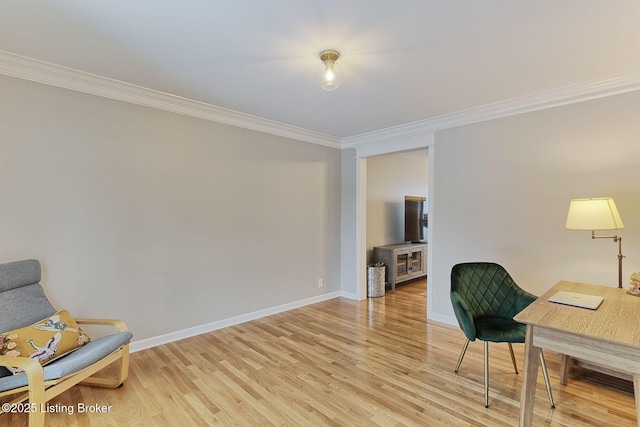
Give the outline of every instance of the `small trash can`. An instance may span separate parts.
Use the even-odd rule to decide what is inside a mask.
[[[372,297],[381,297],[385,295],[385,267],[383,263],[376,263],[378,264],[368,266],[368,289],[367,296],[371,298]]]

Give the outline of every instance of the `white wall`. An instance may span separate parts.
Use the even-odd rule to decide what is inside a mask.
[[[138,340],[338,291],[340,286],[340,150],[332,149],[3,76],[0,76],[0,242],[0,262],[33,257],[43,262],[45,288],[54,304],[76,316],[115,317],[124,319]],[[324,278],[324,288],[318,288],[318,278]]]
[[[503,265],[524,289],[539,295],[562,279],[617,286],[617,245],[611,240],[591,240],[589,232],[569,231],[564,229],[569,202],[573,198],[613,196],[626,227],[617,233],[623,237],[623,252],[626,256],[623,267],[623,287],[632,272],[640,270],[640,169],[639,165],[640,153],[640,91],[441,131],[437,137],[433,180],[435,188],[433,232],[433,271],[429,286],[433,289],[433,318],[455,322],[449,299],[449,275],[453,264],[470,261],[494,261]]]
[[[350,149],[342,150],[341,161],[341,228],[341,263],[340,267],[341,277],[341,289],[348,294],[354,299],[360,299],[358,288],[358,281],[365,267],[359,261],[361,255],[358,250],[359,234],[357,218],[359,214],[359,207],[357,203],[356,196],[357,188],[359,184],[359,172],[358,164],[363,161],[355,158],[355,150]]]
[[[372,262],[371,258],[373,247],[404,242],[404,197],[408,195],[427,197],[429,177],[427,149],[423,149],[418,152],[407,152],[368,157],[367,162],[366,206],[366,223],[368,262]]]

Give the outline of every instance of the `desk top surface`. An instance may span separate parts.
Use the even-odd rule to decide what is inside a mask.
[[[525,309],[516,315],[514,319],[519,322],[589,336],[595,338],[633,345],[640,346],[640,298],[627,294],[625,289],[565,281],[561,281]],[[570,306],[549,302],[549,298],[561,290],[579,293],[602,296],[604,300],[598,309],[594,310]]]

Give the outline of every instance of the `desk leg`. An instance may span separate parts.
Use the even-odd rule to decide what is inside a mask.
[[[531,427],[532,421],[538,370],[538,360],[540,352],[539,348],[533,346],[532,342],[533,325],[526,325],[525,351],[524,358],[524,376],[521,394],[520,409],[520,427]]]
[[[637,423],[638,427],[640,427],[640,374],[633,374],[634,393],[636,408],[636,413]]]
[[[568,385],[567,384],[568,376],[570,367],[570,363],[569,356],[565,355],[561,355],[560,374],[560,384],[564,386]]]

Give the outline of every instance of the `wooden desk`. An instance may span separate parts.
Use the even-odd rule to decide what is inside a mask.
[[[633,379],[637,415],[640,414],[640,298],[629,295],[622,289],[573,282],[561,281],[515,317],[516,321],[526,324],[524,379],[521,396],[520,417],[520,426],[531,426],[536,386],[539,351],[543,348],[604,366],[614,370],[631,374]],[[597,310],[592,310],[552,303],[547,300],[559,290],[603,296],[604,300]],[[640,416],[637,424],[640,426]]]

